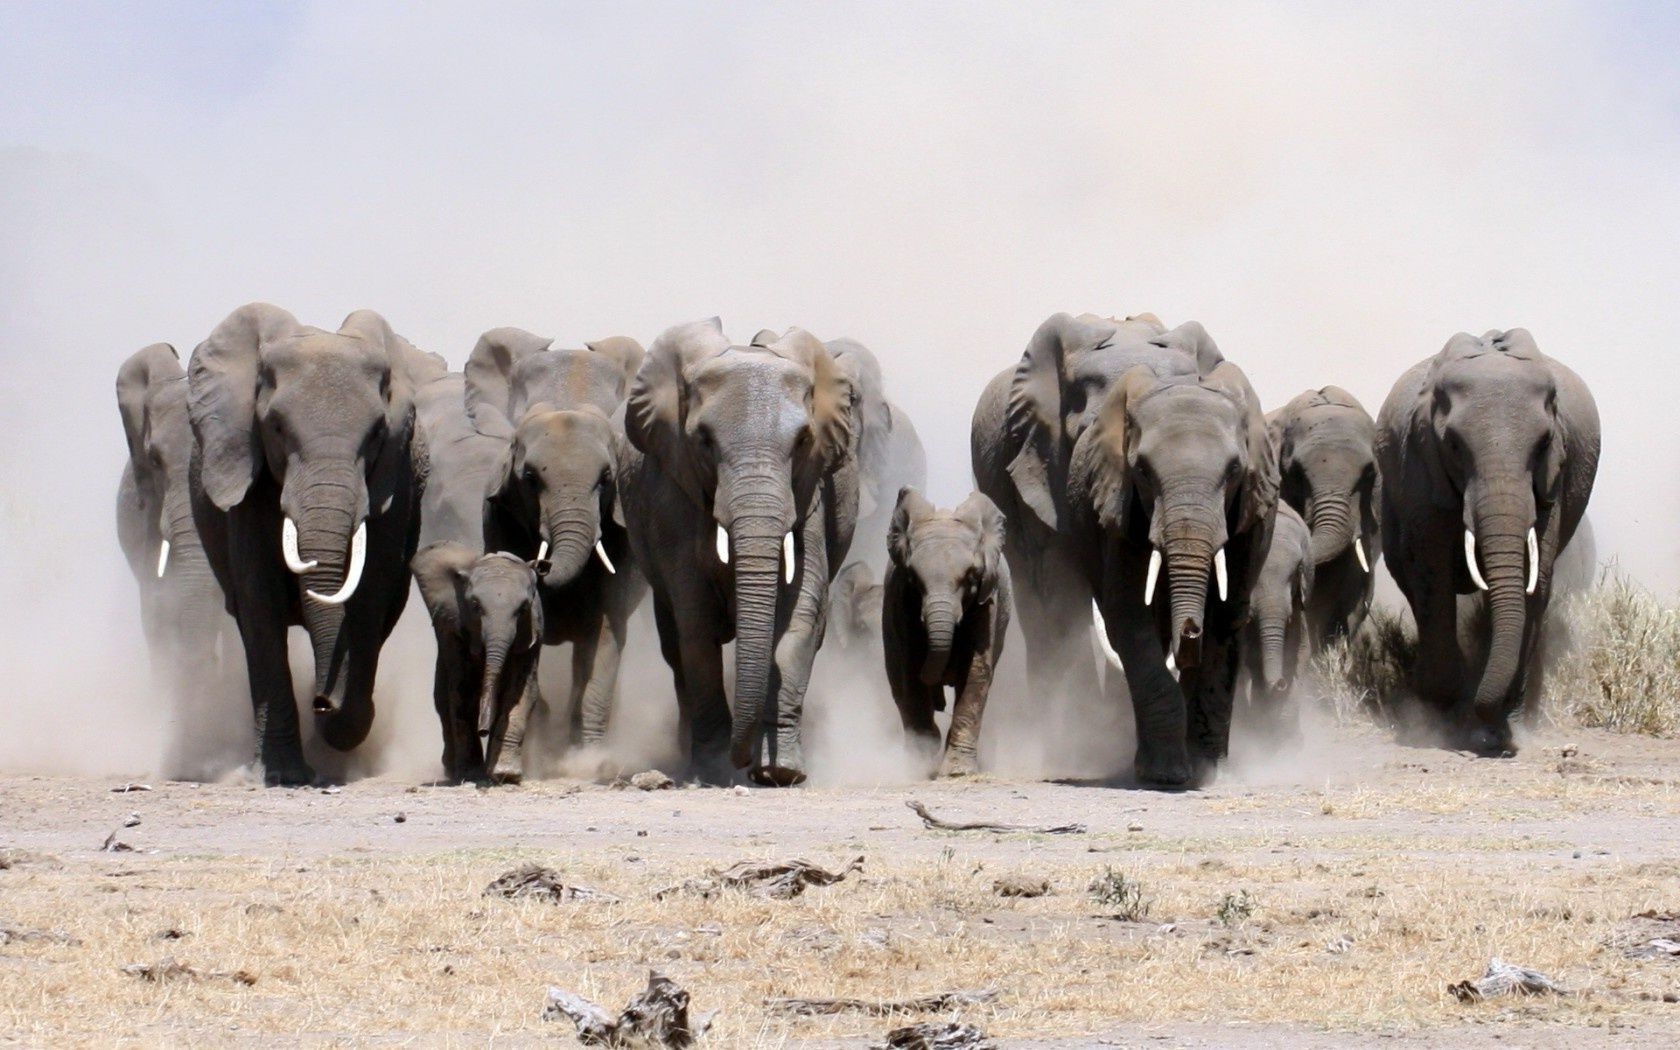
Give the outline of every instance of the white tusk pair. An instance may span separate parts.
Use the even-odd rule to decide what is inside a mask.
[[[541,540],[535,560],[538,562],[546,561],[550,546],[547,540]]]
[[[784,576],[785,583],[789,584],[793,583],[795,572],[795,548],[793,532],[791,530],[784,535],[783,552]]]
[[[616,569],[606,551],[603,542],[598,539],[595,545],[595,552],[602,564],[610,574],[616,574]]]
[[[326,605],[336,606],[345,604],[354,594],[359,584],[360,577],[365,566],[367,540],[366,533],[366,523],[364,519],[358,526],[351,540],[350,557],[348,568],[343,582],[338,592],[331,595],[322,595],[312,590],[306,590],[307,596]]]
[[[283,519],[282,538],[283,555],[289,570],[295,574],[300,574],[316,567],[319,563],[313,560],[306,562],[301,558],[299,551],[297,526],[291,517],[287,516]]]
[[[1220,601],[1226,601],[1228,596],[1228,585],[1226,561],[1223,547],[1216,551],[1213,562],[1216,580],[1218,596]]]
[[[795,571],[795,549],[793,533],[789,531],[784,537],[782,548],[782,558],[785,583],[793,583]],[[716,536],[716,550],[718,558],[725,565],[729,564],[730,539],[726,530],[719,525]],[[598,544],[596,548],[605,562],[607,557]],[[610,569],[611,564],[607,562]]]
[[[725,565],[729,564],[730,559],[729,554],[730,541],[727,531],[720,525],[717,530],[716,543],[717,558]]]
[[[1162,559],[1159,548],[1152,548],[1146,579],[1144,602],[1146,606],[1152,605],[1153,599]]]
[[[1370,566],[1362,541],[1361,537],[1355,537],[1354,542],[1354,547],[1357,559],[1361,568],[1365,573],[1369,574],[1371,570]]]
[[[1527,534],[1528,570],[1525,593],[1530,595],[1534,594],[1537,588],[1539,569],[1539,546],[1537,534],[1535,528],[1531,526]]]
[[[163,539],[160,544],[158,560],[156,566],[156,577],[160,579],[165,575],[171,549],[171,545],[169,539]]]
[[[1102,654],[1107,662],[1116,669],[1123,669],[1121,660],[1117,652],[1113,648],[1108,638],[1106,630],[1106,624],[1097,601],[1093,598],[1092,604],[1093,624]]]
[[[1476,541],[1472,531],[1466,530],[1464,535],[1465,555],[1468,570],[1476,587],[1482,591],[1487,591],[1489,588],[1479,569],[1476,550]]]

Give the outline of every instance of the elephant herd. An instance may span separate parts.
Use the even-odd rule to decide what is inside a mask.
[[[627,640],[648,608],[676,690],[678,747],[698,781],[793,785],[807,777],[801,726],[814,663],[826,636],[875,655],[910,741],[942,776],[977,772],[981,721],[1012,616],[1019,625],[1033,704],[1093,695],[1135,714],[1137,781],[1170,788],[1204,782],[1227,752],[1239,687],[1260,717],[1290,727],[1287,693],[1306,654],[1360,628],[1384,556],[1420,628],[1415,689],[1456,742],[1485,754],[1512,754],[1511,714],[1536,704],[1554,561],[1580,525],[1598,462],[1599,426],[1591,394],[1522,329],[1455,338],[1400,378],[1376,419],[1339,387],[1308,391],[1268,416],[1244,373],[1194,321],[1169,330],[1156,317],[1051,316],[979,396],[970,437],[976,491],[951,510],[925,499],[926,459],[910,418],[886,397],[881,365],[864,346],[791,328],[732,343],[716,318],[669,328],[648,347],[620,336],[569,349],[514,327],[485,332],[458,373],[363,310],[326,332],[266,303],[236,309],[182,362],[166,343],[145,347],[120,367],[116,391],[130,454],[118,492],[118,535],[137,580],[154,666],[178,695],[218,673],[235,637],[243,651],[262,774],[270,785],[310,784],[287,648],[288,628],[305,628],[314,660],[308,708],[324,743],[348,751],[369,737],[380,653],[416,588],[437,636],[434,695],[449,778],[516,782],[526,769],[528,730],[589,750],[605,743]],[[536,672],[546,649],[571,644],[569,718],[551,722]],[[1483,592],[1485,638],[1464,646],[1459,597]],[[198,723],[178,717],[183,751]],[[951,690],[949,732],[937,728]]]

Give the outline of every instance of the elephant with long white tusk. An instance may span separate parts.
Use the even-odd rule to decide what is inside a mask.
[[[1474,336],[1459,332],[1439,353],[1408,370],[1394,386],[1378,416],[1376,450],[1380,470],[1384,552],[1391,572],[1410,605],[1420,634],[1414,678],[1418,695],[1439,714],[1459,745],[1491,757],[1516,753],[1510,718],[1520,707],[1534,712],[1541,694],[1543,621],[1550,601],[1553,562],[1577,531],[1593,487],[1600,447],[1600,424],[1593,396],[1575,372],[1541,353],[1527,330],[1515,329]],[[1459,639],[1456,595],[1473,594],[1486,608],[1485,660],[1478,676]]]
[[[497,328],[481,335],[464,366],[468,410],[478,432],[501,439],[502,449],[485,489],[482,514],[485,548],[533,560],[545,569],[538,590],[545,611],[543,645],[572,647],[572,676],[566,740],[549,740],[551,751],[567,745],[604,749],[617,689],[618,672],[631,614],[646,593],[646,582],[631,551],[622,508],[621,475],[627,448],[620,408],[645,352],[632,338],[616,337],[586,343],[582,349],[558,348],[548,339],[514,328]],[[543,733],[548,724],[548,705],[532,679],[533,733]],[[500,749],[498,776],[515,776],[522,758],[518,744]],[[604,753],[599,755],[598,773],[610,773]]]

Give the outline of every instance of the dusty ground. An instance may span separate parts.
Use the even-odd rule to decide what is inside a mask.
[[[1313,768],[1277,755],[1268,776],[1233,777],[1202,793],[1158,794],[1100,785],[986,781],[878,789],[637,791],[561,782],[485,790],[370,779],[329,792],[156,782],[151,792],[113,793],[122,779],[0,778],[0,941],[0,1038],[32,1045],[296,1044],[527,1045],[570,1034],[538,1018],[550,983],[620,1006],[655,966],[689,988],[699,1010],[720,1009],[710,1046],[864,1046],[895,1022],[853,1015],[812,1019],[775,1017],[762,1001],[784,995],[890,998],[955,989],[996,988],[997,1001],[961,1012],[1008,1046],[1258,1047],[1393,1046],[1571,1047],[1680,1041],[1680,961],[1631,959],[1623,946],[1680,929],[1680,923],[1634,916],[1680,914],[1680,743],[1552,730],[1505,763],[1398,746],[1371,728],[1335,730],[1334,760]],[[861,855],[862,873],[788,901],[653,892],[742,859],[802,857],[834,869]],[[1549,973],[1575,994],[1460,1004],[1446,985],[1480,975],[1493,955]],[[623,899],[615,903],[511,902],[482,896],[492,878],[527,861]],[[1086,835],[929,832],[904,804],[914,797],[947,818],[1089,825]],[[1140,885],[1146,916],[1118,920],[1087,889],[1109,867]],[[149,983],[122,968],[172,956],[202,976]],[[1048,896],[1002,899],[993,881],[1012,874],[1050,882]],[[133,852],[100,852],[111,832]]]

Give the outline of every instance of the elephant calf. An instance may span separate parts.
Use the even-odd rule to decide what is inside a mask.
[[[1271,542],[1250,597],[1250,617],[1244,629],[1242,654],[1249,685],[1250,706],[1281,729],[1296,730],[1298,714],[1284,708],[1307,649],[1306,614],[1314,583],[1313,537],[1301,516],[1288,504],[1279,502]]]
[[[443,761],[447,775],[456,782],[494,779],[515,783],[522,777],[521,748],[528,709],[525,699],[538,661],[543,630],[543,613],[537,585],[547,563],[529,563],[502,552],[480,556],[459,543],[439,542],[420,550],[411,566],[433,623],[438,645],[434,697],[444,740]]]
[[[975,774],[980,725],[997,661],[1003,649],[1011,599],[1008,569],[1002,559],[1004,517],[993,502],[983,494],[973,493],[954,511],[940,511],[911,487],[901,488],[888,534],[889,564],[883,585],[882,629],[887,677],[906,732],[938,748],[940,740],[933,713],[945,709],[944,686],[955,688],[956,700],[938,776]]]

